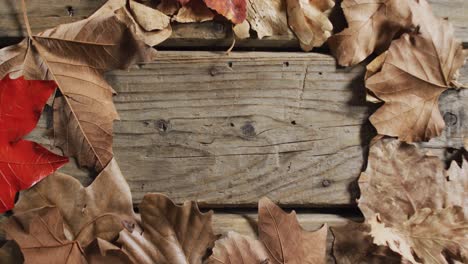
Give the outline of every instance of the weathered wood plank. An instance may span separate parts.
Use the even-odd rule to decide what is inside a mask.
[[[39,32],[63,23],[69,23],[84,18],[88,16],[103,4],[106,0],[68,0],[64,1],[52,0],[36,0],[32,1],[28,1],[28,13],[33,32]],[[217,47],[227,47],[231,45],[232,41],[231,26],[220,23],[208,23],[174,25],[174,35],[167,41],[160,46],[169,47],[197,47],[202,46]],[[433,7],[434,12],[441,17],[448,17],[453,24],[456,32],[456,36],[464,42],[468,42],[468,1],[464,0],[429,0]],[[0,0],[0,37],[21,37],[26,35],[26,31],[23,25],[23,20],[20,5],[21,1],[13,0]],[[273,48],[298,47],[297,42],[292,35],[286,36],[274,36],[265,38],[261,40],[253,39],[242,40],[237,42],[237,47],[264,47]]]
[[[374,134],[366,119],[376,106],[365,102],[362,65],[352,68],[337,68],[332,56],[310,53],[233,52],[229,55],[219,52],[159,52],[159,58],[153,63],[136,66],[127,71],[115,71],[107,73],[107,78],[118,93],[114,100],[122,120],[115,123],[114,149],[116,158],[131,187],[135,203],[139,202],[146,192],[163,192],[178,202],[197,200],[206,207],[239,206],[255,206],[259,198],[266,195],[280,204],[291,206],[339,206],[353,204],[358,195],[354,183],[363,168],[366,155],[366,145]],[[441,100],[440,105],[443,116],[452,119],[443,136],[423,145],[442,156],[446,147],[461,148],[464,136],[468,135],[466,109],[468,94],[466,90],[448,92]],[[44,133],[45,121],[30,137],[44,144],[50,144]],[[83,174],[69,165],[63,171],[86,178]],[[462,70],[463,82],[468,83],[468,66]]]

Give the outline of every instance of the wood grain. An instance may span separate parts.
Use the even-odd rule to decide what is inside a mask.
[[[134,202],[138,203],[146,192],[163,192],[178,202],[197,199],[204,207],[220,207],[227,206],[254,207],[261,196],[268,196],[280,205],[306,207],[313,206],[350,206],[358,196],[354,182],[365,165],[366,145],[375,133],[366,120],[376,106],[365,102],[362,65],[352,68],[337,68],[331,56],[312,53],[233,52],[229,55],[213,52],[159,52],[159,59],[152,63],[136,66],[127,71],[115,71],[107,73],[107,78],[117,92],[115,101],[121,120],[115,123],[114,148],[115,156],[132,189]],[[423,145],[441,156],[445,155],[445,147],[460,148],[467,133],[466,106],[468,99],[467,90],[453,91],[445,93],[440,104],[442,114],[450,121],[444,135]],[[30,138],[45,144],[51,144],[44,130],[47,123],[43,120]],[[70,165],[62,170],[89,182],[85,174]],[[468,72],[466,66],[462,71],[462,82],[466,83]]]
[[[33,32],[39,32],[63,23],[67,23],[79,20],[88,16],[103,4],[106,0],[68,0],[64,1],[54,0],[27,0],[28,9],[28,13]],[[230,24],[208,22],[206,23],[184,24],[174,25],[174,35],[167,41],[160,46],[165,47],[194,47],[207,46],[212,48],[217,47],[229,47],[232,42],[232,34]],[[464,0],[428,0],[432,5],[434,12],[441,17],[447,17],[453,23],[457,37],[464,42],[468,42],[468,1]],[[0,38],[5,37],[21,37],[26,36],[26,31],[23,25],[23,20],[20,5],[21,1],[13,0],[0,0]],[[276,49],[298,47],[297,40],[291,35],[277,36],[267,37],[261,40],[255,39],[242,40],[237,42],[237,47],[251,47],[272,48]],[[343,17],[337,4],[335,11],[331,12],[333,21],[337,26],[343,23]]]

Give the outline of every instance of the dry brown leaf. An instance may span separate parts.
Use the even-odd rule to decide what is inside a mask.
[[[215,14],[210,10],[202,0],[189,0],[191,1],[181,7],[178,12],[173,18],[174,21],[181,23],[203,22],[213,20]]]
[[[259,239],[263,242],[269,253],[271,262],[280,264],[287,263],[308,263],[312,264],[325,263],[326,245],[326,238],[328,229],[326,225],[314,232],[308,232],[302,229],[293,210],[289,215],[283,211],[270,200],[266,198],[262,198],[259,202]]]
[[[331,228],[334,237],[333,250],[333,255],[338,263],[343,264],[399,264],[403,262],[401,256],[392,251],[388,247],[375,245],[369,233],[370,229],[369,225],[364,223],[357,223],[351,222],[344,226]]]
[[[19,246],[24,256],[25,264],[31,263],[65,264],[63,263],[87,263],[82,249],[77,241],[71,241],[67,240],[64,234],[63,222],[59,211],[56,208],[47,207],[33,210],[20,214],[16,214],[8,219],[2,226],[9,238],[15,241]]]
[[[125,4],[124,0],[110,0],[89,18],[73,23],[61,25],[32,37],[33,47],[28,49],[23,69],[25,77],[31,79],[55,79],[64,97],[55,112],[60,118],[54,122],[56,135],[56,142],[64,151],[66,155],[76,156],[80,165],[101,171],[112,158],[112,121],[118,117],[112,101],[113,90],[102,77],[103,72],[112,69],[125,68],[136,61],[151,61],[155,55],[155,51],[138,40],[131,34],[126,25],[118,21],[113,12]],[[33,74],[25,69],[36,69]],[[61,121],[65,121],[67,125],[63,127]]]
[[[298,221],[294,211],[288,214],[267,198],[262,198],[259,202],[259,217],[258,224],[260,241],[234,233],[228,233],[227,237],[217,241],[212,255],[209,260],[209,263],[248,263],[295,264],[316,264],[325,263],[326,243],[327,233],[328,229],[326,225],[314,232],[310,232],[303,230]]]
[[[118,247],[107,241],[98,238],[92,242],[86,249],[86,257],[89,263],[90,264],[133,264],[126,254]]]
[[[442,92],[454,85],[457,71],[464,63],[461,44],[454,39],[450,27],[445,22],[444,33],[440,38],[431,40],[415,34],[404,34],[400,39],[393,41],[380,70],[374,74],[368,74],[366,81],[366,87],[372,92],[373,96],[386,103],[369,118],[379,134],[393,136],[407,142],[420,141],[426,141],[441,134],[445,124],[438,108],[438,100]]]
[[[286,5],[285,1],[279,0],[247,0],[247,16],[246,21],[250,24],[250,28],[257,32],[258,39],[261,39],[268,36],[283,35],[293,35],[292,31],[289,29],[286,12]],[[238,37],[243,38],[237,34],[236,34]],[[242,23],[246,23],[245,21]]]
[[[212,229],[211,224],[212,211],[202,214],[199,210],[196,202],[187,202],[182,206],[177,206],[166,196],[159,194],[146,194],[140,204],[141,226],[137,226],[131,233],[125,228],[121,233],[117,242],[122,245],[122,249],[134,263],[145,264],[150,264],[154,263],[163,264],[202,264],[202,258],[205,254],[208,248],[212,246],[215,239]]]
[[[412,20],[412,0],[408,1],[404,0],[343,0],[341,5],[348,23],[348,28],[341,32],[332,36],[328,42],[332,52],[337,59],[339,64],[345,66],[349,66],[354,65],[362,61],[375,51],[382,52],[388,48],[391,42],[399,32],[412,28],[414,24]]]
[[[246,18],[247,13],[246,6],[246,0],[203,0],[208,7],[214,10],[219,14],[223,16],[235,24],[239,24],[243,22]]]
[[[212,256],[209,259],[207,263],[210,264],[233,264],[268,263],[268,258],[269,259],[267,251],[264,245],[259,241],[243,235],[230,231],[225,237],[220,239],[216,241]]]
[[[13,264],[24,263],[24,259],[20,249],[18,245],[13,241],[7,241],[0,249],[0,263],[5,264]]]
[[[129,0],[129,5],[133,15],[136,21],[143,29],[147,31],[160,30],[164,29],[168,27],[170,22],[170,18],[166,15],[160,11],[147,6],[137,2],[133,0]]]
[[[301,47],[304,51],[310,51],[314,47],[319,47],[330,37],[333,29],[333,26],[324,12],[330,9],[334,6],[334,0],[287,0],[287,6],[288,22],[290,27],[294,32],[299,40]]]
[[[27,38],[18,44],[10,46],[0,49],[0,79],[2,79],[9,74],[10,78],[15,79],[22,75],[22,68],[23,68],[22,64],[25,58],[28,49],[28,45]]]
[[[458,181],[450,182],[455,176],[459,176],[466,177],[466,169],[453,169],[446,171],[442,162],[436,157],[423,154],[415,146],[406,144],[394,139],[384,139],[377,142],[371,147],[367,170],[361,174],[359,181],[361,196],[358,203],[366,219],[371,225],[375,244],[388,245],[395,251],[401,254],[407,259],[416,264],[418,258],[434,263],[430,258],[433,257],[441,263],[447,263],[442,256],[442,252],[448,251],[454,256],[467,256],[468,223],[463,214],[463,204],[466,199],[467,192],[458,192],[462,197],[454,199],[451,188]],[[445,239],[443,243],[441,239]]]
[[[179,2],[178,2],[174,0],[161,0],[157,7],[157,9],[167,15],[172,15],[176,14],[180,7]]]
[[[107,240],[114,239],[123,228],[122,222],[127,223],[135,222],[130,189],[119,169],[117,164],[114,159],[109,164],[94,181],[89,187],[83,187],[79,181],[72,177],[61,173],[55,173],[39,183],[32,188],[21,193],[19,200],[14,209],[15,213],[21,213],[36,208],[47,206],[53,206],[57,207],[63,217],[67,233],[66,234],[69,239],[79,241],[83,248],[87,246],[97,237]]]

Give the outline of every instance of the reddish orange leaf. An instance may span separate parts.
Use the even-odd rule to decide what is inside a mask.
[[[247,15],[246,0],[204,0],[204,1],[208,7],[214,10],[236,24],[240,24],[245,20]]]
[[[44,106],[47,100],[55,90],[56,84],[52,81],[32,81],[26,80],[22,77],[17,79],[11,79],[7,75],[0,83],[0,213],[13,208],[15,195],[18,191],[26,189],[30,187],[60,167],[68,161],[68,158],[56,155],[38,144],[33,142],[21,139],[35,127]]]

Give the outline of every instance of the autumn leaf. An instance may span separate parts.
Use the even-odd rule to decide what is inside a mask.
[[[334,6],[334,1],[330,0],[320,0],[316,1],[310,0],[286,0],[287,4],[288,23],[291,29],[293,30],[300,42],[301,48],[306,51],[310,51],[314,47],[319,47],[330,37],[333,26],[324,12],[330,9]]]
[[[66,157],[59,156],[51,152],[45,148],[34,142],[24,140],[21,138],[33,130],[39,119],[46,102],[55,90],[56,84],[52,81],[28,81],[21,77],[17,79],[11,79],[8,75],[0,81],[0,176],[0,214],[14,207],[15,196],[18,191],[26,189],[32,186],[68,162]]]
[[[203,0],[207,6],[234,23],[235,24],[239,24],[243,22],[246,18],[247,11],[246,10],[246,0]],[[195,0],[190,0],[193,1]]]
[[[354,65],[362,61],[375,51],[380,53],[386,50],[389,46],[392,40],[402,31],[409,30],[415,26],[412,19],[412,9],[411,5],[417,3],[412,1],[400,0],[343,0],[341,6],[345,15],[349,27],[339,33],[332,36],[328,42],[333,55],[337,58],[339,65],[348,66]]]
[[[77,240],[83,247],[87,247],[96,237],[106,240],[111,240],[117,237],[119,232],[124,228],[124,224],[130,225],[135,222],[130,189],[117,164],[113,159],[108,165],[96,178],[91,185],[87,187],[83,187],[80,182],[71,176],[60,173],[55,173],[32,188],[22,193],[14,209],[15,213],[22,213],[37,208],[48,206],[54,206],[59,210],[64,219],[65,227],[67,231],[66,235],[71,240]]]
[[[185,4],[180,8],[178,12],[173,18],[174,21],[181,23],[203,22],[213,20],[215,15],[206,5],[202,0],[191,0],[186,4]]]
[[[16,214],[8,219],[2,226],[9,238],[14,240],[19,246],[24,256],[25,264],[32,263],[48,263],[52,264],[75,263],[87,263],[83,251],[78,242],[67,240],[64,233],[63,224],[59,211],[55,208],[46,207],[20,214]]]
[[[344,264],[401,264],[403,261],[400,255],[394,252],[385,246],[378,246],[373,243],[373,240],[370,234],[370,226],[366,223],[358,223],[350,222],[344,226],[331,228],[334,237],[333,248],[333,255],[337,263]]]
[[[63,149],[66,155],[76,156],[80,165],[101,171],[112,158],[112,121],[118,117],[112,101],[113,90],[103,78],[102,73],[110,69],[125,68],[136,61],[149,61],[154,57],[155,51],[137,39],[126,26],[116,18],[114,11],[122,7],[126,1],[111,0],[89,18],[73,23],[61,25],[33,36],[29,29],[32,45],[27,41],[3,51],[7,53],[10,60],[5,61],[0,67],[4,73],[21,71],[15,74],[24,75],[26,79],[36,79],[55,80],[63,95],[55,109],[54,129],[56,138],[55,142]],[[17,58],[24,57],[24,62],[20,66]]]
[[[466,198],[466,193],[457,193],[464,198],[456,200],[451,195],[452,179],[460,177],[468,177],[465,169],[451,169],[446,171],[442,162],[436,157],[421,153],[415,146],[406,144],[394,139],[383,139],[374,144],[370,150],[368,165],[366,171],[362,173],[359,182],[361,194],[358,204],[367,221],[371,226],[371,234],[374,238],[374,243],[381,245],[388,245],[391,249],[400,254],[408,260],[416,264],[418,258],[428,263],[448,263],[443,253],[450,251],[450,255],[459,259],[466,258],[468,252],[467,221],[462,210],[466,210],[466,204],[461,204]],[[465,173],[461,175],[449,175],[453,173]],[[455,162],[451,166],[458,166]]]
[[[202,264],[202,258],[205,254],[208,248],[211,247],[215,239],[212,229],[211,224],[212,211],[202,214],[199,210],[195,202],[187,202],[182,206],[177,206],[166,196],[159,194],[146,194],[139,207],[141,216],[141,225],[137,225],[134,230],[123,229],[117,242],[122,245],[122,249],[130,258],[135,263],[143,264],[147,263],[170,264]]]
[[[89,264],[132,264],[131,260],[128,257],[119,247],[105,240],[97,238],[86,248],[86,257]]]
[[[208,263],[212,264],[221,263],[270,263],[275,264],[298,263],[296,264],[305,263],[314,264],[325,263],[327,229],[326,225],[317,231],[313,232],[308,232],[302,229],[297,219],[294,211],[288,214],[283,211],[271,201],[267,198],[262,198],[259,202],[259,217],[258,222],[259,236],[259,240],[244,236],[231,232],[224,238],[217,241],[213,250],[213,254],[209,259]]]
[[[247,18],[243,23],[235,26],[234,30],[240,25],[244,24],[244,26],[249,28],[240,32],[248,31],[250,28],[257,32],[258,39],[261,39],[268,36],[283,35],[293,35],[292,31],[289,28],[286,12],[286,5],[284,1],[280,0],[247,0]],[[245,33],[243,37],[236,33],[237,36],[241,38],[245,38]]]

